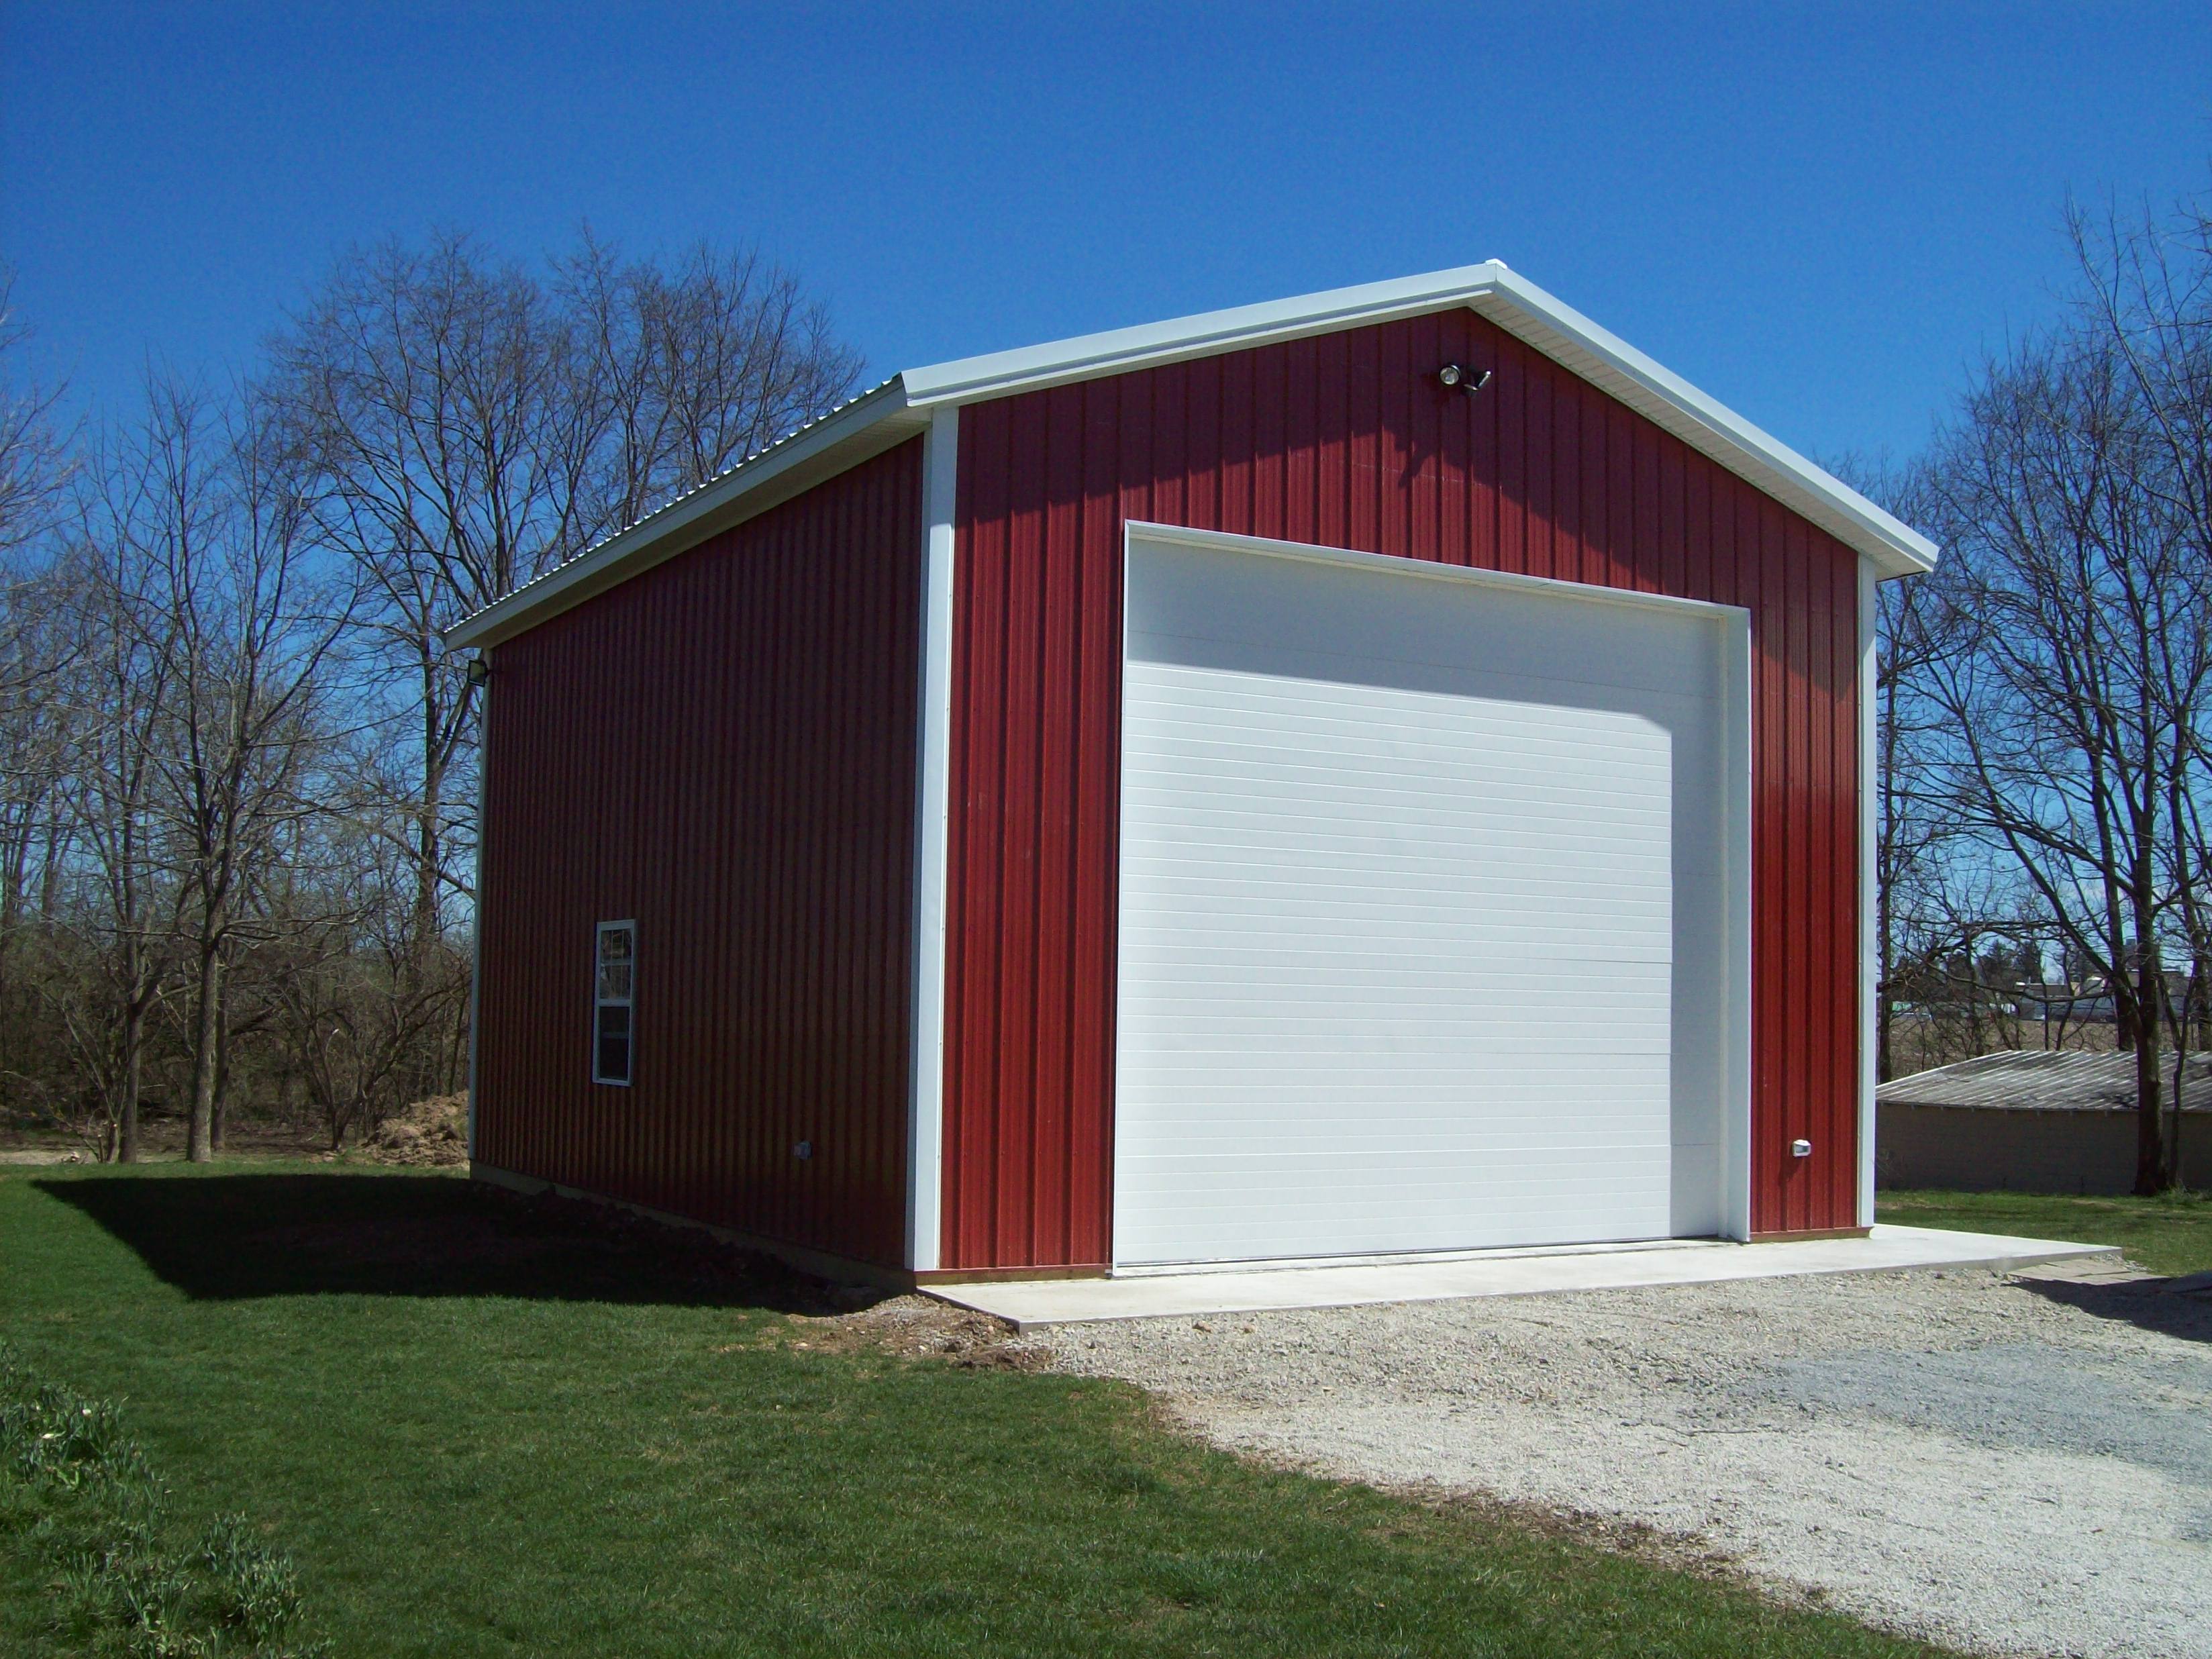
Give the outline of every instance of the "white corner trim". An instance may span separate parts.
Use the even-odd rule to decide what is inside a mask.
[[[924,440],[921,628],[915,842],[907,1265],[918,1273],[940,1266],[945,1011],[948,918],[946,907],[954,609],[955,512],[957,474],[958,410],[949,406],[933,410]]]
[[[1876,1048],[1881,963],[1875,915],[1879,877],[1877,855],[1878,677],[1878,577],[1871,560],[1861,559],[1858,580],[1859,709],[1858,799],[1860,848],[1858,909],[1860,930],[1859,1045],[1857,1123],[1858,1158],[1856,1220],[1859,1226],[1874,1225],[1876,1188],[1877,1078]]]

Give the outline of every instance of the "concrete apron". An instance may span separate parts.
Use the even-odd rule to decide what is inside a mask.
[[[2002,1272],[2030,1265],[2119,1256],[2115,1247],[1878,1224],[1867,1237],[1744,1243],[1700,1240],[1481,1252],[1441,1258],[1145,1272],[1111,1278],[969,1284],[928,1287],[939,1299],[1006,1319],[1020,1330],[1096,1321],[1165,1317],[1724,1282],[1802,1275],[1972,1267]]]

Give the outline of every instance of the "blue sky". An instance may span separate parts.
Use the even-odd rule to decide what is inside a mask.
[[[120,408],[149,352],[190,370],[237,367],[346,242],[457,225],[524,255],[564,244],[582,221],[637,252],[707,238],[755,242],[811,282],[878,375],[908,364],[1498,256],[1790,442],[1820,453],[1913,448],[1982,349],[2051,314],[2066,262],[2056,222],[2065,193],[2165,204],[2212,180],[2212,5],[1299,6],[774,8],[662,5],[58,5],[0,0],[0,252],[19,266],[18,308],[40,331],[40,362],[98,409]]]

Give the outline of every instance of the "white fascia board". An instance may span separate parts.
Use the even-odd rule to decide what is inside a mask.
[[[1942,550],[1935,544],[1790,447],[1535,285],[1502,268],[1499,282],[1473,308],[1642,413],[1739,476],[1802,514],[1870,560],[1884,579],[1933,570]]]
[[[1795,451],[1497,260],[1475,265],[1202,314],[906,370],[901,379],[912,405],[957,404],[1465,306],[1634,409],[1872,560],[1884,578],[1932,570],[1941,551],[1936,544]]]
[[[929,416],[910,409],[901,382],[896,377],[644,518],[634,526],[547,573],[442,633],[447,650],[484,647],[495,644],[781,502],[928,428]]]

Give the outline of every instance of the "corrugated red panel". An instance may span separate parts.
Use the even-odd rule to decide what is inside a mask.
[[[781,1240],[892,1266],[904,1261],[916,706],[921,580],[921,443],[917,438],[495,647],[492,659],[483,868],[478,1156],[485,1164]],[[595,922],[638,921],[635,1083],[627,1088],[593,1085],[589,1070]]]
[[[1672,436],[1464,309],[998,399],[962,411],[958,491],[942,1260],[948,1268],[1101,1264],[1109,1260],[1122,522],[1136,518],[1721,601],[1751,610],[1754,643],[1754,1227],[1760,1232],[1850,1227],[1856,1218],[1856,555]],[[1430,376],[1448,360],[1496,371],[1480,398],[1443,392]],[[1789,1156],[1796,1137],[1814,1143],[1810,1160]]]

